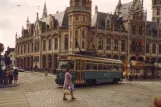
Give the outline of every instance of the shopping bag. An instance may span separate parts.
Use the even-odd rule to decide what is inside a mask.
[[[69,89],[65,89],[64,92],[64,94],[69,95],[71,95],[71,91]]]

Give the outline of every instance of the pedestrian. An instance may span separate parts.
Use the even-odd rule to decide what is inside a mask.
[[[13,74],[14,76],[14,84],[17,84],[18,77],[18,73],[17,69],[15,69]]]
[[[12,84],[13,78],[13,68],[10,68],[9,73],[9,84]]]
[[[46,67],[45,72],[45,77],[49,76],[48,75],[48,69]]]
[[[65,90],[69,90],[70,92],[71,98],[72,100],[76,99],[73,94],[74,89],[73,91],[74,87],[72,83],[72,74],[71,76],[72,69],[68,68],[67,69],[65,75],[64,84],[63,88],[64,92],[63,100],[67,100]]]
[[[5,77],[4,84],[7,85],[8,85],[8,83],[9,77],[8,79],[9,75],[9,68],[7,68],[5,72]]]

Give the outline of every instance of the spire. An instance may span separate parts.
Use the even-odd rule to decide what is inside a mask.
[[[42,18],[48,17],[47,16],[47,11],[46,2],[45,0],[44,6]]]
[[[27,16],[27,21],[29,24],[29,18]]]
[[[119,0],[119,3],[117,3],[121,5],[121,3],[122,5],[121,0]]]
[[[37,13],[37,17],[36,19],[38,22],[39,18],[39,13]]]
[[[121,1],[122,0],[119,0],[118,4],[118,8],[120,8],[122,4]]]

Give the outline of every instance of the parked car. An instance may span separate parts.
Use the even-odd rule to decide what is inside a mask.
[[[14,65],[13,69],[17,69],[18,72],[25,72],[25,70],[21,68],[15,67]]]

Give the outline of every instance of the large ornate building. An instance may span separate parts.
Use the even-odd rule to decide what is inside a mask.
[[[31,68],[36,65],[40,68],[49,68],[53,70],[57,59],[57,54],[70,54],[81,51],[96,51],[97,54],[105,56],[109,58],[124,60],[129,56],[131,60],[138,60],[142,62],[151,63],[161,62],[161,48],[160,27],[158,23],[154,22],[147,21],[147,11],[144,10],[143,4],[143,0],[132,0],[132,2],[122,4],[121,0],[119,0],[114,13],[108,13],[108,9],[106,12],[99,12],[98,7],[95,7],[95,13],[93,17],[91,17],[92,13],[92,0],[69,0],[69,7],[67,7],[65,11],[54,14],[47,14],[46,3],[44,6],[43,14],[41,18],[39,18],[39,14],[37,14],[36,20],[34,23],[30,23],[28,18],[26,24],[26,29],[22,28],[22,36],[18,38],[16,33],[16,66],[24,68]],[[154,21],[155,17],[153,16]]]

